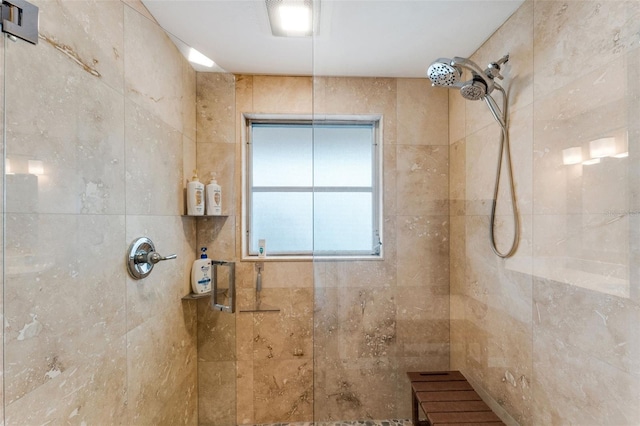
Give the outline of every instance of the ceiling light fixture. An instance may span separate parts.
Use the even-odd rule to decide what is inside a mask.
[[[195,49],[194,48],[190,48],[188,56],[188,60],[193,63],[207,67],[211,68],[214,64],[214,61],[210,59]]]
[[[265,0],[267,11],[272,33],[274,36],[289,37],[307,37],[313,35],[317,27],[317,23],[319,15],[319,0]]]

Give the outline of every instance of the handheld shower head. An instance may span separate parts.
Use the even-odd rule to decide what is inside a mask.
[[[472,80],[462,83],[460,90],[461,95],[466,99],[471,100],[479,100],[488,94],[488,88],[486,83],[484,79],[474,73]]]
[[[427,75],[434,86],[448,87],[453,86],[459,81],[462,74],[462,72],[460,68],[451,64],[451,60],[447,58],[440,58],[430,65],[427,71]]]

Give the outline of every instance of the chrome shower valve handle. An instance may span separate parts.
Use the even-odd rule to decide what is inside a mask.
[[[135,279],[140,279],[144,278],[150,274],[155,264],[161,261],[174,259],[178,258],[176,254],[172,254],[165,257],[156,252],[154,244],[148,237],[140,237],[132,242],[128,251],[128,259],[127,266],[130,276]]]

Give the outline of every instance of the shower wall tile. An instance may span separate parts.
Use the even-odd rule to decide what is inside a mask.
[[[397,181],[397,145],[391,145],[383,141],[382,151],[383,155],[383,215],[394,217],[397,213],[397,199],[396,195]]]
[[[531,105],[533,101],[533,35],[534,31],[533,22],[533,14],[534,4],[532,0],[524,3],[470,58],[483,69],[490,63],[498,60],[508,53],[510,57],[509,61],[500,67],[504,80],[497,79],[496,82],[507,91],[509,100],[508,105],[508,110],[514,112]],[[473,133],[490,125],[499,136],[500,130],[492,116],[488,111],[487,105],[482,101],[464,101],[466,109],[466,134]],[[495,89],[491,94],[502,110],[503,100],[502,94]],[[519,133],[512,130],[511,133],[518,135]]]
[[[453,144],[458,142],[466,136],[466,106],[467,100],[463,98],[457,90],[447,90],[448,96],[448,105],[449,109],[448,120],[449,126],[448,128],[449,144]]]
[[[398,147],[397,158],[397,215],[449,215],[448,196],[448,170],[449,166],[448,147],[442,146],[410,146],[402,145]]]
[[[258,113],[308,114],[312,112],[312,77],[294,77],[260,76],[253,76],[253,85],[252,89],[253,97],[253,112]]]
[[[201,360],[198,364],[198,426],[232,426],[236,425],[235,401],[236,393],[236,369],[234,361],[203,362]]]
[[[38,424],[44,419],[58,419],[62,422],[74,422],[90,424],[100,424],[106,419],[113,419],[113,425],[128,425],[126,415],[126,345],[124,335],[110,341],[108,347],[87,357],[80,357],[74,362],[65,363],[55,358],[38,357],[41,363],[49,363],[48,375],[43,375],[45,382],[24,396],[11,402],[6,401],[4,424]]]
[[[127,136],[126,153],[126,208],[127,214],[139,215],[143,214],[162,215],[181,215],[184,211],[183,173],[182,169],[183,161],[183,142],[181,133],[131,101],[125,101],[125,131]],[[163,173],[163,187],[158,187],[158,173]]]
[[[126,6],[124,12],[124,24],[127,31],[124,43],[124,59],[125,63],[124,84],[126,97],[151,113],[177,131],[182,133],[187,126],[188,135],[194,124],[184,124],[183,102],[185,78],[184,74],[187,70],[183,65],[184,58],[160,26]],[[141,40],[147,41],[142,44]]]
[[[366,359],[333,358],[326,360],[317,360],[315,368],[317,372],[314,383],[315,400],[322,400],[322,404],[316,403],[314,416],[316,421],[336,421],[340,419],[383,419],[396,416],[397,410],[395,393],[396,389],[396,383],[405,373],[399,372],[394,364],[388,358]]]
[[[70,1],[52,2],[44,0],[37,0],[33,2],[39,9],[39,44],[55,50],[60,58],[74,68],[94,78],[95,84],[105,84],[122,95],[123,91],[124,55],[124,40],[123,5],[119,2],[86,1],[80,2]],[[32,68],[23,63],[24,69],[34,70],[47,65],[38,59],[36,67]],[[28,50],[32,56],[42,49],[38,47],[30,47]],[[57,72],[51,73],[51,77],[59,75],[67,75],[59,68]]]
[[[397,124],[398,120],[397,109],[398,96],[397,89],[397,79],[383,78],[353,78],[331,77],[314,77],[313,82],[313,114],[329,114],[380,114],[384,117],[383,128],[383,142],[385,146],[396,144],[398,139]]]
[[[448,92],[442,88],[432,87],[428,79],[422,78],[418,79],[397,79],[397,114],[398,120],[397,125],[397,144],[410,145],[448,145]]]
[[[7,178],[7,207],[11,212],[5,219],[4,285],[5,343],[5,421],[11,424],[71,423],[99,424],[108,419],[114,424],[196,424],[196,307],[179,299],[189,291],[187,265],[194,259],[195,226],[182,220],[182,166],[190,155],[188,139],[195,140],[195,73],[167,39],[163,31],[122,2],[86,1],[36,2],[40,9],[40,44],[12,43],[2,54],[10,84],[6,96],[7,111],[6,148],[14,174]],[[176,253],[180,260],[158,264],[153,275],[142,281],[128,279],[122,253],[132,239],[144,235],[152,237],[162,254]],[[127,101],[125,88],[142,91],[142,87],[125,83],[125,69],[128,76],[158,88],[151,95],[159,102],[135,103]],[[165,66],[151,65],[156,72],[141,72],[146,66],[134,50],[154,51]],[[28,160],[42,160],[44,172],[40,177],[28,173]],[[142,175],[125,169],[125,161],[138,161]],[[176,100],[172,113],[162,111],[163,98]],[[151,201],[135,197],[134,193],[165,194]],[[137,156],[143,147],[156,151]],[[144,10],[142,3],[131,4],[135,9]],[[125,216],[133,212],[145,216]],[[144,31],[144,43],[138,38]]]
[[[197,138],[197,126],[196,122],[197,116],[197,92],[197,74],[189,61],[182,60],[182,79],[181,84],[182,92],[180,97],[181,103],[180,107],[182,116],[182,132],[185,138],[187,138],[195,142]]]
[[[510,127],[522,236],[516,256],[502,261],[491,254],[486,237],[494,168],[482,167],[495,162],[491,118],[479,103],[469,103],[464,113],[450,103],[451,122],[460,122],[466,115],[466,168],[461,172],[452,153],[451,180],[466,179],[467,216],[451,222],[451,368],[460,368],[489,399],[492,406],[499,406],[521,425],[544,424],[637,424],[640,414],[634,401],[639,397],[637,316],[639,312],[635,282],[635,206],[638,180],[636,171],[638,76],[635,66],[639,53],[637,31],[632,29],[640,11],[638,2],[592,2],[528,1],[472,56],[476,61],[489,55],[499,56],[503,49],[512,53],[503,84],[509,88],[511,104]],[[614,154],[629,152],[629,157],[603,157],[597,165],[580,164],[596,155],[590,152],[591,141],[611,137]],[[512,233],[508,211],[499,209],[496,232],[500,247],[508,244]],[[574,146],[583,156],[576,164],[565,164],[563,156]],[[456,266],[465,258],[464,280]],[[464,226],[466,234],[462,242],[459,235]]]
[[[398,220],[398,236],[397,240],[398,260],[397,286],[402,287],[416,287],[423,291],[427,291],[432,294],[444,295],[449,293],[449,216],[400,216]]]
[[[578,78],[604,67],[609,71],[614,71],[613,62],[632,50],[638,49],[638,36],[635,24],[640,18],[640,5],[635,1],[618,1],[601,3],[596,1],[566,2],[557,1],[535,1],[534,18],[535,37],[533,42],[535,63],[534,72],[534,92],[537,99],[549,96],[556,90],[574,82]],[[607,86],[593,89],[594,94],[609,90]]]
[[[54,401],[58,401],[59,416],[66,418],[82,408],[81,419],[98,421],[99,415],[111,412],[120,419],[124,412],[124,373],[125,354],[122,336],[126,330],[123,286],[124,272],[121,266],[121,244],[124,238],[124,216],[100,216],[13,214],[7,217],[6,232],[4,308],[5,334],[4,356],[8,363],[4,375],[7,417],[19,423],[28,424],[43,419]],[[99,257],[105,266],[96,274],[96,261]],[[75,388],[88,386],[91,391],[75,393]],[[97,388],[89,386],[95,379],[104,384]]]
[[[640,388],[638,380],[638,366],[639,334],[636,328],[629,325],[637,323],[640,312],[639,306],[625,298],[611,296],[604,298],[600,292],[552,280],[536,278],[534,298],[537,313],[534,324],[534,366],[536,374],[533,385],[535,406],[540,407],[534,418],[536,424],[569,420],[577,424],[602,424],[604,419],[610,424],[635,424],[640,415],[636,401],[640,395]]]
[[[38,48],[11,44],[7,50],[6,71],[13,83],[7,86],[7,121],[12,124],[7,127],[7,156],[13,174],[7,180],[7,211],[28,213],[33,212],[69,214],[122,214],[124,210],[124,183],[121,178],[124,170],[124,112],[121,94],[92,75],[53,46],[41,42]],[[37,177],[29,173],[28,163],[31,159],[42,162],[43,174]],[[32,88],[32,96],[25,96],[24,87]],[[64,73],[68,78],[59,78],[59,73]]]
[[[209,142],[208,135],[225,130],[231,116],[224,108],[219,114],[211,114],[212,104],[226,96],[227,80],[214,77],[198,77],[198,140],[199,170],[213,169],[215,164],[234,164],[235,185],[229,195],[235,202],[236,213],[240,211],[242,140],[241,113],[308,114],[382,114],[384,179],[383,261],[264,262],[262,303],[281,308],[281,313],[237,313],[235,327],[211,327],[225,330],[226,336],[235,331],[238,384],[236,406],[236,423],[243,424],[332,419],[407,418],[410,414],[407,402],[398,412],[399,392],[406,397],[405,374],[397,366],[443,369],[448,367],[448,321],[441,320],[448,309],[448,275],[440,266],[447,262],[448,210],[447,202],[448,168],[448,150],[437,145],[447,145],[446,92],[433,90],[424,81],[377,78],[281,77],[235,75],[235,153]],[[400,267],[399,222],[414,220],[424,232],[425,244],[439,257],[428,268],[437,279],[422,279],[410,275],[414,264],[408,260]],[[238,306],[250,306],[254,303],[256,274],[253,264],[238,263]],[[418,203],[401,205],[398,192],[404,178],[406,198],[416,197],[425,188],[409,187],[408,179],[416,152],[421,168],[411,178],[416,181],[430,179],[426,208]],[[213,227],[206,221],[198,221],[199,243],[214,244],[220,238],[229,243],[227,229]],[[370,375],[375,375],[387,393],[378,398],[370,398]],[[426,291],[408,310],[397,313],[399,298],[414,302],[410,293]],[[238,216],[236,224],[236,261],[240,254],[241,230]],[[345,385],[333,382],[327,387],[322,382],[327,375],[345,381]],[[400,296],[397,285],[400,272],[404,274],[404,287]],[[336,393],[334,386],[350,386],[353,391]],[[399,131],[404,132],[404,141],[397,145]],[[316,362],[314,384],[311,355]],[[402,238],[412,239],[408,228]],[[399,122],[405,122],[403,131],[396,128]],[[427,332],[430,341],[421,342]]]
[[[241,167],[236,165],[236,156],[235,145],[228,143],[202,143],[198,142],[197,147],[198,152],[197,159],[197,169],[200,180],[203,184],[207,185],[213,177],[221,187],[222,193],[222,214],[233,216],[236,211],[235,207],[237,202],[236,198],[240,195],[236,189],[236,181],[235,177],[236,171],[236,167]]]
[[[223,73],[197,73],[197,98],[196,103],[197,137],[198,143],[235,144],[236,138],[235,113],[235,75]]]
[[[253,357],[255,361],[270,359],[280,360],[287,359],[312,359],[313,351],[313,292],[311,288],[300,289],[270,288],[264,286],[261,298],[263,305],[279,308],[281,312],[253,314],[254,325],[253,330]],[[264,283],[268,282],[266,275]]]
[[[254,407],[255,423],[268,423],[306,421],[313,418],[314,413],[313,398],[314,393],[313,384],[313,362],[311,358],[289,359],[259,359],[254,361]]]
[[[235,425],[253,424],[254,414],[254,405],[253,396],[254,378],[253,360],[247,361],[237,361],[237,377],[236,381],[237,391],[236,395],[237,423],[236,422],[236,418],[232,419],[232,424]],[[251,315],[245,315],[241,316],[252,319]]]
[[[200,218],[196,219],[197,223],[197,245],[196,250],[199,256],[201,247],[206,247],[209,258],[216,260],[231,261],[235,258],[236,246],[236,216],[230,216],[228,217],[214,217]],[[223,203],[225,196],[223,191]],[[236,263],[236,269],[239,264]]]
[[[173,303],[169,309],[149,319],[127,333],[127,424],[194,424],[197,420],[197,370],[195,337],[196,315],[193,304],[185,303],[181,305]]]
[[[450,163],[449,166],[449,194],[450,216],[460,216],[465,214],[466,210],[466,159],[466,143],[464,139],[450,145],[449,152]]]
[[[197,301],[198,317],[198,324],[197,328],[198,342],[197,353],[199,363],[208,362],[233,362],[236,358],[236,319],[234,315],[229,315],[228,313],[212,310],[210,306],[210,298],[204,298]]]

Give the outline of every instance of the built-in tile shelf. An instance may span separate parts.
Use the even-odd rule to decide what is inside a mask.
[[[182,297],[182,300],[194,300],[201,299],[209,297],[211,297],[212,293],[210,292],[199,294],[197,294],[192,292],[187,295]],[[219,289],[217,294],[221,294],[225,293],[226,289]]]

